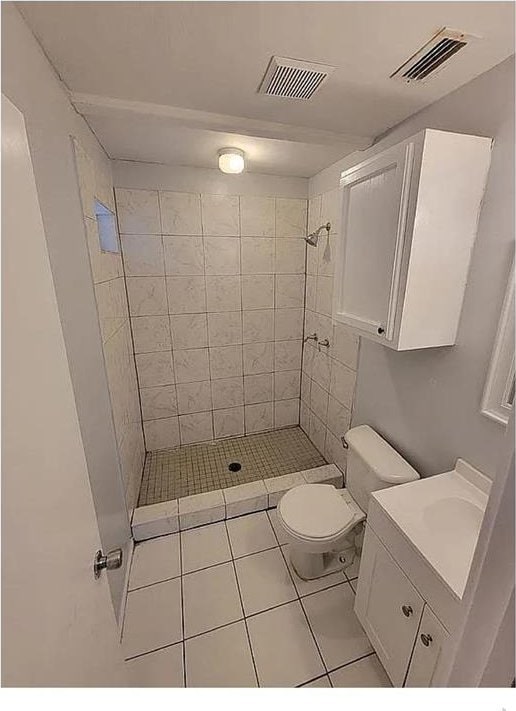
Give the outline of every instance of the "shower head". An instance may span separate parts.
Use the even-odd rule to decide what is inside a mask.
[[[327,229],[327,234],[329,235],[331,227],[331,223],[329,222],[321,226],[315,231],[304,238],[307,243],[312,246],[317,246],[318,241],[320,233],[323,229]]]

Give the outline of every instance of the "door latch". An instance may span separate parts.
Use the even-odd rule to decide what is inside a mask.
[[[103,555],[102,551],[98,550],[94,559],[93,570],[95,579],[99,578],[103,569],[112,570],[120,568],[123,560],[123,550],[119,548],[108,552],[107,555]]]

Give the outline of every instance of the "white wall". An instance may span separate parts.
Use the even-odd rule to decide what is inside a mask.
[[[378,144],[387,147],[425,128],[433,128],[493,137],[495,141],[487,188],[479,223],[456,345],[448,348],[430,349],[404,353],[390,350],[365,339],[361,339],[357,386],[352,424],[368,423],[380,432],[426,477],[452,468],[457,457],[463,457],[492,477],[506,429],[480,414],[480,403],[513,253],[514,223],[514,58],[511,58],[393,129]],[[370,149],[332,165],[311,179],[309,193],[312,198],[337,186],[340,172],[372,153]]]
[[[56,292],[90,479],[103,547],[107,549],[129,545],[130,531],[124,497],[94,292],[89,263],[71,136],[77,136],[100,171],[110,172],[109,161],[84,121],[71,106],[64,89],[31,32],[13,3],[2,3],[2,74],[3,92],[23,114],[25,119]],[[110,583],[115,610],[119,609],[126,566],[110,575]],[[62,535],[73,535],[65,530]]]

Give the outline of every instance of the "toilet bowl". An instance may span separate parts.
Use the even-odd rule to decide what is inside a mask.
[[[365,518],[365,514],[353,500],[345,489],[336,489],[332,484],[308,484],[295,487],[286,493],[279,502],[277,510],[278,518],[290,545],[290,559],[295,571],[301,578],[309,580],[329,574],[352,564],[357,552],[356,536],[361,532],[361,523]]]
[[[349,448],[346,482],[347,488],[337,489],[331,484],[306,484],[297,486],[285,493],[278,503],[277,511],[278,519],[290,544],[290,558],[293,568],[300,577],[307,580],[318,578],[349,567],[360,552],[363,535],[363,523],[366,517],[369,496],[372,491],[419,479],[418,473],[384,440],[369,426],[364,425],[348,430],[345,438]]]

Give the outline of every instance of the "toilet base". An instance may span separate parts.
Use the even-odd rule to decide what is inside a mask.
[[[353,544],[341,550],[322,553],[311,553],[300,547],[291,544],[290,549],[290,560],[296,574],[303,580],[311,580],[327,576],[339,571],[343,571],[352,565],[357,554],[356,548]]]

